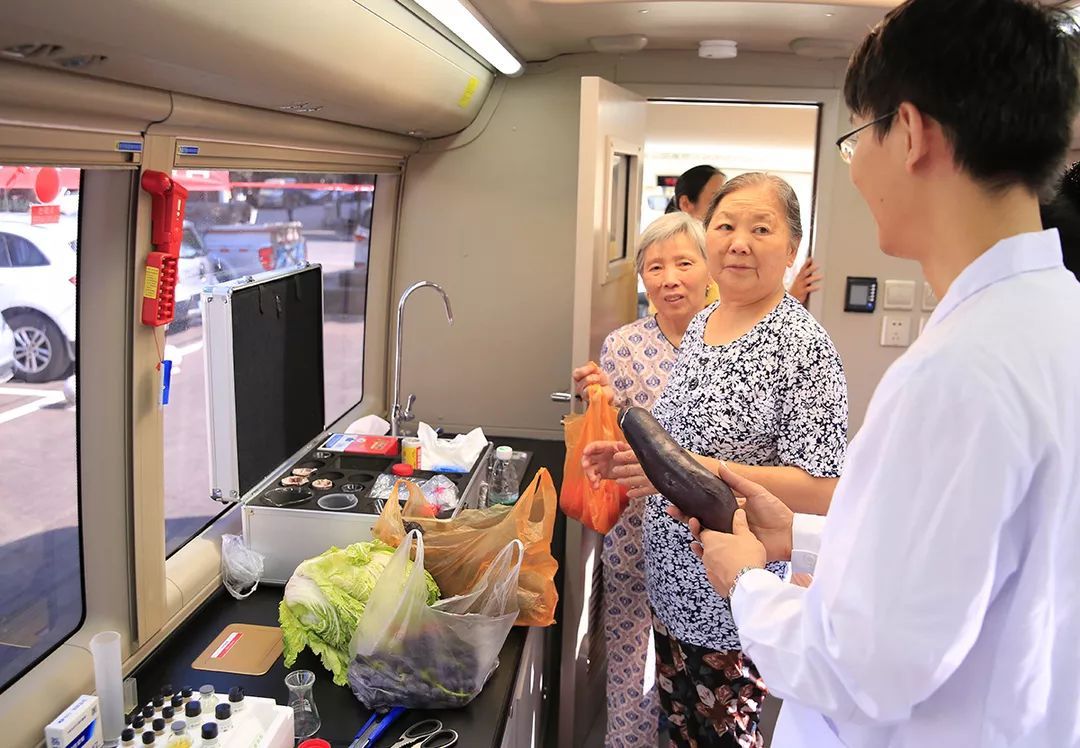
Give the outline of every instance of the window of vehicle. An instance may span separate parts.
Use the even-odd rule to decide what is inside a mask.
[[[45,266],[49,264],[48,260],[36,246],[26,239],[20,236],[6,233],[5,238],[11,265],[17,267],[32,267]]]
[[[0,690],[44,657],[79,627],[84,613],[77,464],[75,337],[77,257],[68,243],[77,234],[80,169],[58,169],[61,181],[76,190],[68,210],[52,216],[53,223],[33,223],[30,208],[38,204],[33,190],[39,167],[0,167],[0,228],[0,312],[5,324],[0,325],[0,498]],[[15,375],[5,382],[9,370]]]
[[[210,479],[205,399],[203,334],[199,297],[203,286],[309,262],[320,264],[324,274],[324,350],[326,417],[331,423],[360,401],[363,393],[363,363],[368,254],[375,186],[375,175],[180,169],[172,176],[189,190],[184,237],[180,254],[176,320],[167,330],[165,354],[174,361],[170,403],[165,412],[166,548],[170,555],[220,514],[223,506],[209,498]]]

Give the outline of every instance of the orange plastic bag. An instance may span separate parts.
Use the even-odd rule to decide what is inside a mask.
[[[388,501],[372,529],[374,536],[396,548],[406,535],[406,523],[417,526],[423,531],[425,552],[424,565],[438,584],[443,597],[464,594],[474,588],[491,563],[511,540],[518,539],[524,544],[524,557],[518,579],[518,626],[549,626],[553,624],[558,595],[553,579],[559,564],[550,553],[557,508],[556,492],[548,470],[541,468],[513,506],[495,506],[480,510],[464,509],[453,519],[439,520],[425,516],[426,501],[416,484],[398,481],[394,491],[408,490],[409,498],[403,509],[397,501]]]
[[[598,488],[593,488],[582,467],[582,457],[585,447],[596,441],[625,441],[617,422],[617,411],[602,394],[602,389],[595,385],[589,389],[589,405],[584,416],[571,415],[565,419],[564,428],[566,447],[566,461],[564,467],[564,477],[560,499],[560,507],[564,513],[593,530],[605,534],[613,528],[628,503],[624,491],[614,480],[602,480]]]

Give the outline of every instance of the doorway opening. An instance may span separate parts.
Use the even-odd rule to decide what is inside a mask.
[[[784,278],[788,288],[808,257],[812,256],[814,204],[818,161],[818,147],[821,107],[816,104],[802,104],[714,101],[650,100],[647,107],[647,127],[644,153],[641,225],[642,230],[670,209],[674,209],[675,183],[681,174],[697,165],[710,165],[720,170],[729,179],[747,172],[763,171],[779,176],[791,184],[800,202],[803,236],[795,261]],[[638,278],[638,316],[650,313],[643,283]]]

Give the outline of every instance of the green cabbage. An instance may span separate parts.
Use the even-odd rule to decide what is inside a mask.
[[[349,645],[372,590],[396,549],[376,540],[354,544],[342,549],[333,547],[321,555],[301,563],[286,585],[283,599],[279,606],[279,622],[283,635],[284,665],[291,668],[297,656],[306,646],[321,658],[323,665],[334,674],[334,684],[346,685],[349,660]],[[429,605],[438,600],[440,592],[431,575],[425,571]]]

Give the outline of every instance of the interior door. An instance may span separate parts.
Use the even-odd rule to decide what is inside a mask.
[[[612,330],[633,320],[636,313],[636,281],[634,265],[634,251],[639,232],[646,118],[646,102],[644,98],[597,77],[584,77],[581,81],[578,193],[574,306],[573,359],[577,363],[597,359],[603,339]]]
[[[647,100],[598,77],[585,77],[581,80],[578,195],[572,352],[575,365],[598,358],[603,340],[610,331],[636,318],[637,290],[634,255],[639,231]],[[562,615],[563,632],[560,695],[559,745],[582,746],[595,718],[604,711],[606,678],[602,597],[601,536],[572,521],[567,526]]]

